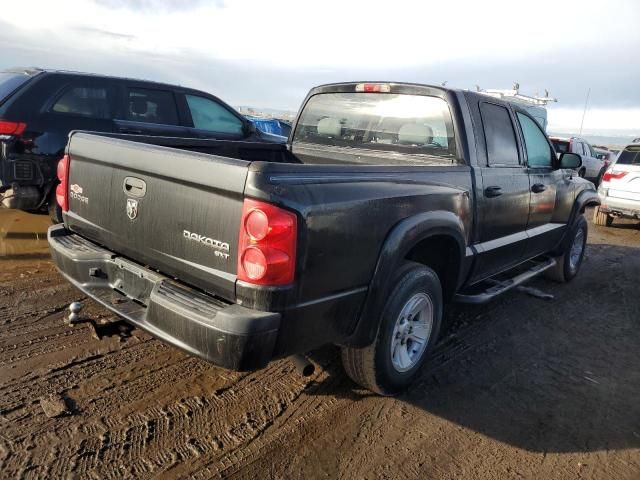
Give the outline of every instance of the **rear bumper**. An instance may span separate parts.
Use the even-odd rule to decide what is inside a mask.
[[[205,294],[124,258],[85,239],[65,229],[62,224],[49,228],[48,239],[53,261],[64,276],[77,288],[119,316],[163,341],[224,368],[235,370],[254,370],[264,367],[272,358],[280,324],[280,314],[249,309],[236,304],[229,304],[215,297]]]
[[[636,218],[640,218],[640,201],[620,198],[608,196],[604,196],[600,193],[601,204],[600,209],[601,211],[621,216]]]

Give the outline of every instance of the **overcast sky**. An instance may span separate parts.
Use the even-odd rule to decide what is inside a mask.
[[[499,1],[486,0],[464,1],[344,0],[83,0],[47,1],[23,0],[3,3],[0,19],[0,67],[33,66],[78,70],[165,81],[207,90],[232,104],[296,110],[308,89],[320,83],[354,80],[389,80],[439,84],[464,88],[510,88],[514,81],[519,81],[522,93],[533,94],[547,90],[560,101],[549,109],[550,130],[578,131],[587,89],[591,87],[590,106],[585,119],[585,132],[640,134],[640,1]]]

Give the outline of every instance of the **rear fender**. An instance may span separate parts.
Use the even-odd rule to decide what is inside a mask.
[[[457,280],[458,285],[463,278],[465,269],[464,254],[466,246],[464,226],[460,218],[451,212],[443,211],[434,211],[413,216],[403,220],[393,227],[383,244],[361,313],[353,333],[346,343],[351,346],[364,346],[370,344],[375,337],[380,321],[380,315],[386,301],[394,285],[394,274],[403,263],[408,253],[420,242],[436,235],[445,235],[453,238],[458,246],[458,252],[460,259]]]

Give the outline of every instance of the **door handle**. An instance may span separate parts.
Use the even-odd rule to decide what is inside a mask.
[[[501,188],[500,186],[490,186],[486,188],[485,187],[484,194],[485,196],[490,198],[495,197],[502,195]]]
[[[544,184],[536,183],[538,184],[534,184],[531,188],[531,191],[535,193],[540,193],[546,190],[546,186]]]

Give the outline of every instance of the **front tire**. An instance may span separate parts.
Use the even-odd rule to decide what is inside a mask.
[[[568,240],[563,247],[563,251],[561,255],[555,258],[556,262],[555,266],[545,271],[545,275],[552,280],[563,283],[571,281],[577,274],[583,261],[586,247],[588,228],[587,222],[583,215],[580,215],[573,225],[568,233]]]
[[[348,376],[362,386],[376,393],[384,395],[393,395],[403,390],[409,386],[424,363],[437,339],[442,319],[443,304],[441,284],[436,273],[428,267],[412,262],[407,262],[397,273],[394,283],[396,285],[382,310],[377,334],[372,344],[364,348],[342,347],[342,362]]]

